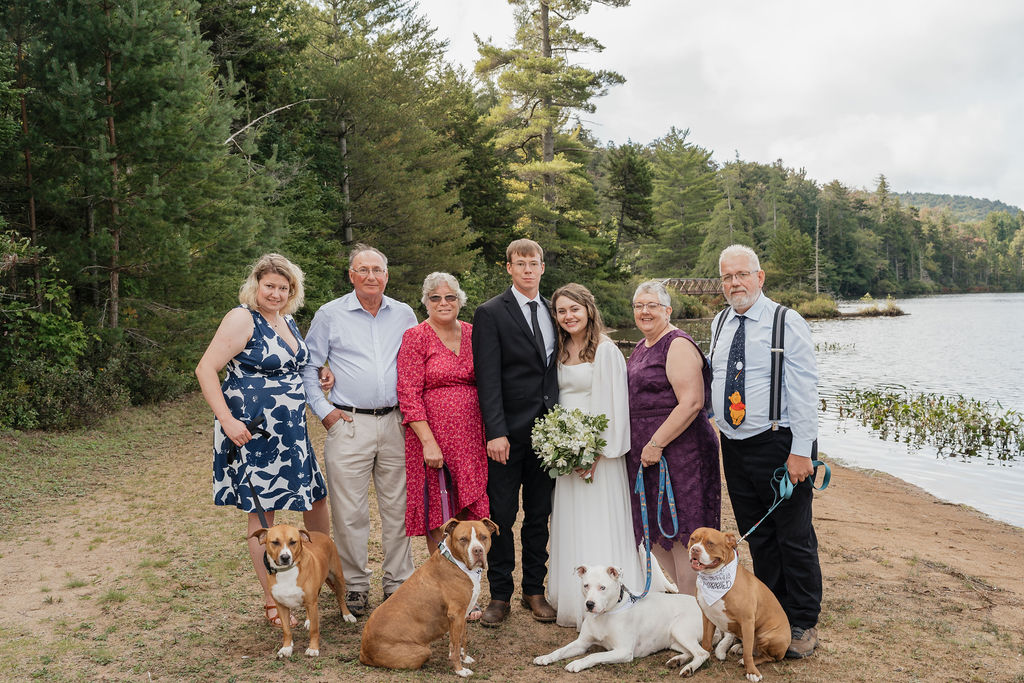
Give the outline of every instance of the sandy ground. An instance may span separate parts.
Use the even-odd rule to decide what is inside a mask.
[[[280,632],[263,621],[260,596],[243,544],[244,520],[239,512],[210,504],[209,416],[196,396],[169,405],[162,417],[168,425],[160,446],[125,456],[122,470],[97,477],[82,494],[24,516],[0,538],[0,680],[392,680],[453,679],[445,664],[446,638],[435,644],[434,655],[421,672],[395,673],[367,669],[357,662],[361,624],[345,625],[326,590],[321,597],[324,642],[320,659],[276,660]],[[1024,531],[961,506],[948,504],[888,475],[833,465],[832,484],[815,498],[815,516],[825,587],[819,650],[811,659],[762,666],[766,681],[1024,681]],[[510,620],[498,630],[471,625],[470,636],[477,678],[531,682],[572,677],[558,666],[534,667],[532,658],[572,640],[575,632],[534,622],[515,602]],[[600,667],[575,676],[595,680],[650,680],[676,675],[678,669],[666,669],[667,651],[627,664]],[[697,673],[696,680],[733,681],[744,679],[737,663],[712,661]],[[424,544],[417,538],[413,545],[418,565],[425,557]],[[379,545],[373,543],[370,562],[379,570]],[[724,528],[734,528],[725,495]],[[373,590],[371,606],[380,601],[379,583]],[[18,448],[17,440],[0,440],[4,448]],[[319,452],[323,430],[313,429]],[[133,420],[130,410],[116,419]],[[301,630],[296,643],[305,647]]]

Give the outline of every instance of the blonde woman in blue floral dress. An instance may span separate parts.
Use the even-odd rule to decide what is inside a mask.
[[[269,524],[273,524],[275,510],[302,510],[306,529],[330,534],[326,487],[308,436],[305,414],[306,396],[299,370],[308,362],[309,352],[291,314],[303,305],[303,272],[282,255],[266,254],[254,264],[238,295],[241,305],[228,312],[195,370],[204,397],[215,414],[213,478],[214,504],[232,505],[248,513],[247,535],[251,559],[264,593],[265,616],[273,626],[281,623],[268,587],[262,547],[250,534],[262,527],[247,479],[247,474]],[[246,424],[261,416],[264,420],[260,427],[251,431]],[[219,372],[226,367],[227,375],[221,384]],[[333,383],[333,377],[325,377],[326,387]]]

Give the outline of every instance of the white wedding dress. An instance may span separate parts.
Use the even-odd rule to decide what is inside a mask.
[[[550,601],[557,611],[557,623],[561,626],[581,628],[584,612],[581,584],[574,568],[580,565],[610,565],[622,568],[624,584],[635,593],[642,590],[644,581],[634,537],[624,454],[629,450],[630,440],[626,365],[622,355],[613,342],[606,339],[599,344],[594,362],[574,365],[558,364],[559,403],[567,408],[578,408],[590,414],[605,414],[610,423],[602,437],[607,441],[602,458],[597,463],[592,483],[587,483],[575,473],[558,477],[554,489],[551,522],[548,590]]]

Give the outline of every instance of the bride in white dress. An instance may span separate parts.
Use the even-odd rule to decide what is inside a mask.
[[[625,585],[636,593],[643,589],[643,577],[634,538],[624,453],[628,452],[630,441],[626,366],[623,356],[611,339],[601,333],[603,326],[592,293],[580,284],[570,283],[557,290],[551,298],[558,327],[558,369],[559,403],[567,408],[579,408],[591,414],[605,414],[609,419],[609,426],[602,435],[607,444],[592,469],[558,477],[555,484],[551,521],[548,591],[551,603],[557,608],[557,625],[579,629],[582,625],[584,610],[581,588],[575,569],[579,565],[613,565],[622,568]]]

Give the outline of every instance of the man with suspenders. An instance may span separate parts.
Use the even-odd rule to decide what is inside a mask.
[[[719,262],[723,290],[730,307],[718,314],[712,324],[713,336],[711,350],[713,415],[720,432],[723,464],[729,495],[740,533],[747,531],[764,516],[773,502],[772,479],[775,469],[786,466],[795,488],[791,498],[780,506],[748,537],[755,575],[770,588],[782,604],[792,627],[792,643],[786,657],[801,658],[812,654],[817,644],[817,625],[822,593],[822,582],[812,515],[814,460],[817,454],[817,368],[809,327],[802,317],[767,298],[762,292],[765,276],[755,252],[744,245],[731,245],[722,251]]]

